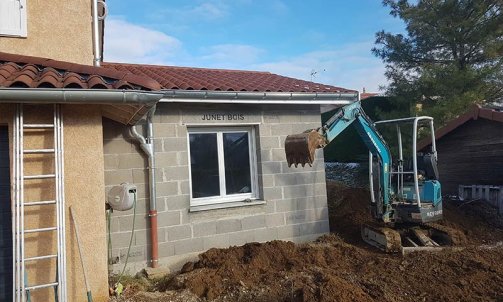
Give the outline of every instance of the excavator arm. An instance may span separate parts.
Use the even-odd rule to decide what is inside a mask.
[[[289,166],[301,164],[302,166],[313,163],[316,149],[325,147],[327,145],[348,127],[351,125],[354,127],[364,143],[370,151],[378,160],[380,166],[379,173],[379,183],[380,193],[377,202],[376,213],[378,218],[386,221],[391,210],[390,199],[390,177],[391,153],[384,140],[362,108],[360,102],[355,102],[341,108],[320,128],[307,131],[301,134],[290,135],[286,138],[285,145],[286,158]]]

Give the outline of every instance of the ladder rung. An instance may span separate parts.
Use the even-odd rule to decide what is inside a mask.
[[[48,174],[44,175],[31,175],[22,177],[26,180],[33,179],[41,179],[54,178],[55,176],[55,174]]]
[[[29,257],[25,258],[25,261],[30,261],[41,260],[46,259],[55,258],[58,256],[55,254],[53,255],[49,255],[39,256]]]
[[[45,205],[54,204],[57,202],[54,200],[47,200],[49,201],[44,201],[28,202],[24,203],[24,206],[30,206]]]
[[[24,154],[42,154],[53,153],[56,151],[53,149],[32,149],[30,150],[23,150]]]
[[[57,230],[57,227],[50,227],[46,228],[42,228],[34,229],[24,230],[25,233],[29,233],[42,232],[53,231]]]
[[[54,125],[52,124],[25,124],[24,123],[23,128],[41,128],[39,129],[48,128],[54,128]]]
[[[25,290],[34,290],[44,288],[57,286],[58,284],[58,282],[53,282],[55,283],[42,284],[38,285],[30,286],[25,287]]]

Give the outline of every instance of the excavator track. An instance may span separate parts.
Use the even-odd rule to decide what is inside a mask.
[[[456,235],[454,231],[447,227],[437,224],[429,223],[416,226],[392,228],[374,224],[363,224],[361,230],[362,239],[367,243],[387,253],[400,253],[404,254],[410,252],[442,250],[440,249],[451,246],[456,244]]]
[[[393,253],[400,252],[402,246],[401,241],[401,237],[399,232],[393,229],[376,225],[368,224],[363,224],[361,230],[362,239],[367,243],[387,253]]]

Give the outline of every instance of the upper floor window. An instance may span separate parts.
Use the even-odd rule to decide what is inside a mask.
[[[254,136],[254,128],[248,127],[223,127],[219,128],[191,128],[188,133],[191,182],[191,206],[197,206],[257,199],[257,185],[256,152]]]
[[[26,5],[26,0],[0,0],[0,36],[6,36],[27,37],[27,28]]]

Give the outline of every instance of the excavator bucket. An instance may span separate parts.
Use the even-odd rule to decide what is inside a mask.
[[[325,137],[315,130],[311,130],[300,134],[295,134],[287,136],[285,143],[285,150],[287,162],[289,167],[293,164],[296,168],[300,163],[303,168],[307,162],[311,166],[314,160],[315,154],[316,149],[322,148],[326,145],[326,141]]]

